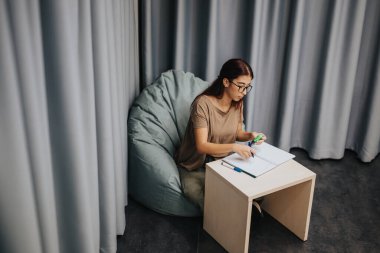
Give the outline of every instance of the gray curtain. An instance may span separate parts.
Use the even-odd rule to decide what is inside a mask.
[[[130,104],[139,91],[137,14],[138,8],[136,0],[102,1],[79,0],[61,1],[39,0],[11,1],[0,0],[0,210],[0,252],[116,252],[116,235],[123,233],[125,226],[124,206],[127,202],[127,115]]]
[[[245,58],[252,66],[255,74],[254,89],[247,97],[245,103],[245,122],[248,130],[256,130],[266,132],[269,142],[287,150],[293,147],[305,148],[314,159],[331,158],[341,158],[346,148],[356,151],[362,161],[369,162],[379,153],[380,147],[380,18],[380,0],[335,0],[313,1],[305,0],[291,1],[280,0],[274,1],[198,0],[186,1],[152,0],[143,0],[140,4],[142,81],[146,85],[162,72],[168,69],[179,69],[192,72],[197,76],[209,81],[214,80],[223,63],[230,58]]]

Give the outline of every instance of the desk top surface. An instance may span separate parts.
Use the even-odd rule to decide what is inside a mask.
[[[244,173],[240,173],[221,165],[221,160],[217,160],[206,164],[207,175],[209,173],[222,179],[242,193],[247,196],[250,200],[259,197],[272,193],[309,180],[315,180],[316,174],[294,160],[290,160],[282,164],[262,175],[256,178],[254,178]]]

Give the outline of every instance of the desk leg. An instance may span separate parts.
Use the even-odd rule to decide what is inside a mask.
[[[249,236],[250,230],[252,206],[247,197],[237,190],[226,181],[221,178],[208,169],[206,169],[204,220],[203,228],[219,243],[229,252],[248,252]]]
[[[262,206],[264,210],[286,227],[302,240],[306,241],[308,237],[308,233],[310,217],[314,192],[315,178],[313,179],[273,193],[265,196]]]

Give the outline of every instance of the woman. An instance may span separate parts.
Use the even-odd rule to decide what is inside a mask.
[[[199,205],[203,212],[204,193],[205,163],[222,158],[234,152],[245,158],[251,157],[256,151],[247,145],[235,143],[237,141],[243,142],[252,140],[261,133],[253,132],[247,132],[243,130],[243,98],[252,89],[251,82],[254,77],[252,70],[248,63],[241,59],[231,59],[222,65],[218,78],[202,93],[196,97],[192,104],[190,117],[184,138],[176,155],[176,160],[179,170],[182,187],[184,193],[190,200]],[[260,144],[267,139],[263,134],[263,138],[255,144]]]

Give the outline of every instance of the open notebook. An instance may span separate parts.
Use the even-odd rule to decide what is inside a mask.
[[[247,159],[242,158],[241,156],[235,153],[222,159],[224,161],[232,165],[241,169],[248,174],[254,177],[257,177],[265,173],[279,165],[295,157],[294,155],[280,149],[269,144],[264,142],[263,144],[253,146],[256,151],[255,156]]]

